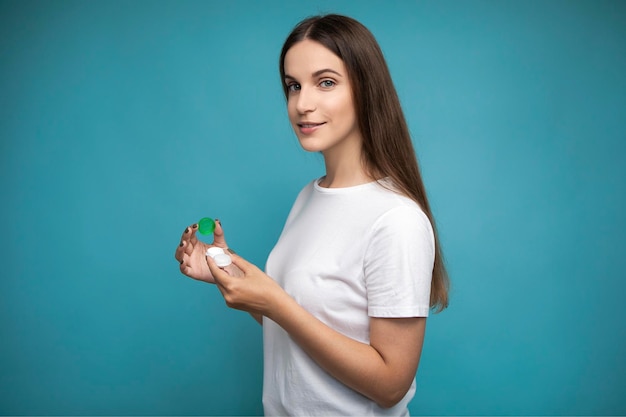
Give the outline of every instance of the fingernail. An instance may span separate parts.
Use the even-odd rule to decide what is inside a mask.
[[[183,260],[182,261],[181,259],[180,264],[183,264]]]
[[[181,242],[179,246],[180,247],[184,246],[183,245],[183,242]]]
[[[215,221],[216,222],[221,224],[221,221],[220,220],[216,218]]]
[[[184,233],[188,233],[189,232],[189,228],[186,228]]]
[[[198,227],[198,226],[199,225],[195,224],[192,226],[194,229]]]

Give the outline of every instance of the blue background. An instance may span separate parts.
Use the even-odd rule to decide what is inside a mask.
[[[262,267],[298,191],[307,181],[324,174],[321,156],[302,152],[288,124],[277,68],[279,50],[291,27],[307,15],[334,11],[356,17],[372,30],[386,54],[411,129],[438,224],[453,285],[450,309],[430,319],[411,413],[427,415],[626,415],[625,237],[626,225],[626,2],[620,1],[269,1],[0,1],[0,228],[0,414],[121,415],[261,415],[262,350],[261,329],[247,314],[227,309],[215,287],[182,277],[172,256],[184,227],[207,215],[222,219],[231,247]]]

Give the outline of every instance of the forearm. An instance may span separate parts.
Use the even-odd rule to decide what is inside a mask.
[[[299,305],[288,294],[282,293],[270,318],[282,327],[303,350],[324,370],[344,384],[372,400],[383,407],[390,407],[396,404],[406,393],[415,374],[398,367],[399,361],[392,358],[387,358],[371,345],[359,342],[340,333],[331,328],[316,318]]]
[[[263,317],[261,314],[257,313],[250,312],[251,317],[261,325],[263,324]]]
[[[216,281],[217,286],[229,307],[247,311],[256,318],[267,317],[281,326],[302,349],[323,369],[342,383],[374,401],[383,407],[391,407],[401,400],[409,389],[414,378],[422,347],[425,324],[425,317],[414,317],[393,319],[369,318],[369,344],[359,342],[336,331],[319,320],[303,308],[275,281],[252,264],[233,254],[233,262],[245,274],[241,277],[233,277],[216,266],[211,257],[207,258],[208,265]]]

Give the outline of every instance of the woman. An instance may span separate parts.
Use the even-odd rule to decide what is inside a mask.
[[[266,273],[235,254],[232,261],[239,270],[235,277],[218,268],[212,259],[204,255],[207,246],[195,238],[196,224],[186,228],[176,255],[182,272],[192,278],[216,283],[228,306],[250,312],[264,327],[264,385],[263,402],[266,415],[408,415],[407,406],[415,392],[415,378],[424,338],[426,318],[431,308],[446,309],[448,282],[431,213],[406,124],[386,63],[374,36],[356,20],[337,15],[311,17],[298,24],[286,40],[280,56],[280,67],[290,122],[303,149],[323,154],[327,174],[307,185],[297,197],[279,239],[267,260]],[[226,248],[223,229],[217,221],[214,245]]]

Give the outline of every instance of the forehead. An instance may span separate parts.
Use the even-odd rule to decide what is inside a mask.
[[[287,51],[284,61],[284,70],[287,75],[301,77],[308,76],[322,69],[331,69],[345,76],[346,70],[343,61],[330,50],[318,42],[306,39],[295,44]]]

